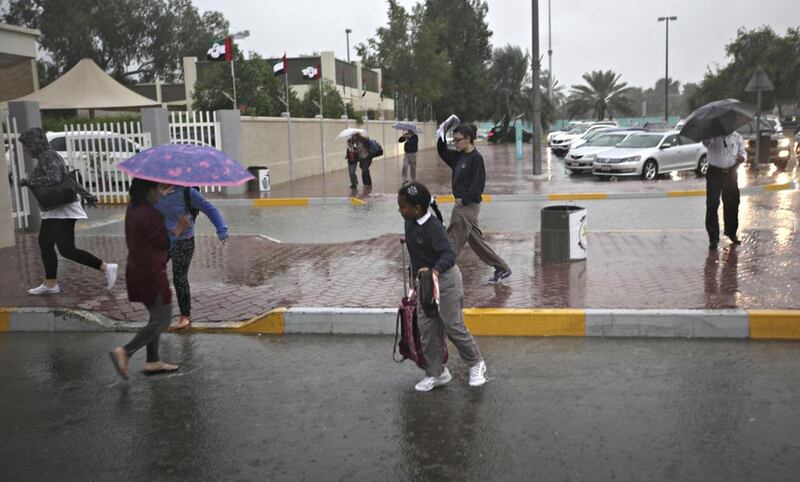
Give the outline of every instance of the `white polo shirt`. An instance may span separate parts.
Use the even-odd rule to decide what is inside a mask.
[[[742,156],[746,162],[747,158],[747,153],[744,146],[744,141],[741,135],[737,132],[733,132],[727,136],[720,136],[701,141],[707,149],[707,160],[709,165],[723,169],[730,168],[735,166],[737,157]]]

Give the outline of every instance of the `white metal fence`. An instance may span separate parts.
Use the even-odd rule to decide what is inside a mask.
[[[202,111],[171,111],[170,116],[169,128],[170,134],[170,142],[178,144],[190,144],[201,145],[219,148],[221,145],[219,124],[216,118],[216,112]],[[219,186],[205,186],[200,189],[204,192],[219,192],[223,189]]]
[[[70,167],[78,171],[79,180],[87,190],[99,197],[102,203],[126,203],[131,178],[115,166],[143,149],[151,147],[151,135],[141,131],[141,124],[137,122],[126,123],[107,123],[67,125],[63,133],[49,133],[51,146],[63,156]]]
[[[27,194],[19,184],[19,180],[27,177],[25,166],[22,146],[19,142],[16,119],[4,115],[0,128],[0,136],[3,142],[4,161],[8,167],[11,196],[11,206],[14,225],[15,229],[23,229],[28,227],[29,223],[30,206]]]

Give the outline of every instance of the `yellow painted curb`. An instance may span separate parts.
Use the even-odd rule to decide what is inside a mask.
[[[0,307],[0,332],[8,332],[10,329],[10,323],[11,315],[15,308],[4,308]]]
[[[357,198],[353,197],[350,198],[351,205],[365,205],[368,203],[367,202]]]
[[[749,317],[750,339],[800,339],[800,310],[748,310]]]
[[[436,202],[440,204],[450,204],[455,203],[455,199],[453,195],[436,195]],[[487,194],[482,194],[482,202],[492,202],[492,196]]]
[[[267,199],[253,199],[253,208],[264,207],[289,206],[309,206],[309,198],[271,198]]]
[[[607,193],[563,193],[559,194],[549,194],[548,199],[552,201],[561,200],[581,200],[604,199],[608,199],[609,197]]]
[[[585,311],[580,309],[494,309],[468,308],[463,310],[466,324],[471,333],[475,335],[498,336],[585,336]]]
[[[682,197],[703,196],[706,194],[706,190],[688,190],[684,191],[668,191],[667,194],[668,197]]]
[[[771,184],[765,185],[764,188],[765,191],[776,191],[792,189],[794,188],[794,184],[790,182],[791,183]]]
[[[241,326],[232,331],[239,333],[283,334],[285,333],[285,314],[288,308],[276,308],[268,312],[250,319]]]

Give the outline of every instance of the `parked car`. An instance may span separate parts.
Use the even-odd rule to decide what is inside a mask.
[[[486,137],[488,142],[492,143],[507,142],[516,142],[516,128],[512,125],[508,126],[505,133],[501,133],[502,129],[502,125],[496,125],[489,130]],[[523,128],[522,131],[522,140],[526,143],[531,142],[532,136],[532,132]]]
[[[702,144],[680,136],[678,131],[671,131],[666,133],[654,133],[644,132],[631,135],[615,147],[603,153],[595,159],[592,170],[593,174],[600,176],[639,176],[645,180],[654,180],[659,174],[672,171],[693,170],[699,175],[704,175],[707,170],[707,150]]]
[[[565,158],[565,167],[572,173],[592,170],[594,161],[598,155],[613,148],[630,136],[638,132],[643,132],[640,130],[629,130],[615,129],[600,132],[586,143],[578,147],[571,149]]]
[[[673,130],[671,126],[665,121],[647,121],[642,124],[642,128],[648,131],[659,132],[663,132]]]
[[[769,137],[769,153],[766,159],[762,159],[763,162],[775,164],[779,169],[785,169],[790,158],[792,138],[787,135],[784,135],[781,129],[781,133],[775,132],[775,126],[773,121],[762,119],[761,127],[759,131],[763,137]],[[756,137],[756,121],[754,120],[737,129],[744,139],[749,162],[757,162],[756,151],[757,144]]]
[[[606,129],[610,127],[617,127],[616,122],[614,121],[602,121],[586,125],[579,125],[570,131],[553,137],[550,142],[549,145],[552,151],[558,156],[565,156],[572,146],[573,141],[581,137],[600,129]]]
[[[546,141],[549,145],[550,141],[554,136],[565,133],[569,131],[575,127],[579,125],[586,124],[591,124],[588,122],[574,121],[570,121],[564,126],[563,126],[561,130],[554,131],[550,131],[546,137]]]

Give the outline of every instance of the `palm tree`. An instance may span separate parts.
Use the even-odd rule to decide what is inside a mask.
[[[607,117],[612,118],[617,113],[632,115],[633,111],[628,96],[630,89],[625,82],[619,82],[621,74],[617,74],[611,70],[606,71],[593,71],[582,76],[587,85],[573,85],[568,102],[568,111],[571,117],[579,116],[590,112],[598,120],[602,120]]]
[[[504,47],[494,50],[490,72],[490,84],[491,88],[490,101],[490,116],[496,122],[500,122],[502,126],[502,133],[505,133],[511,120],[528,110],[529,98],[525,90],[530,84],[529,55],[519,47],[509,45]]]

